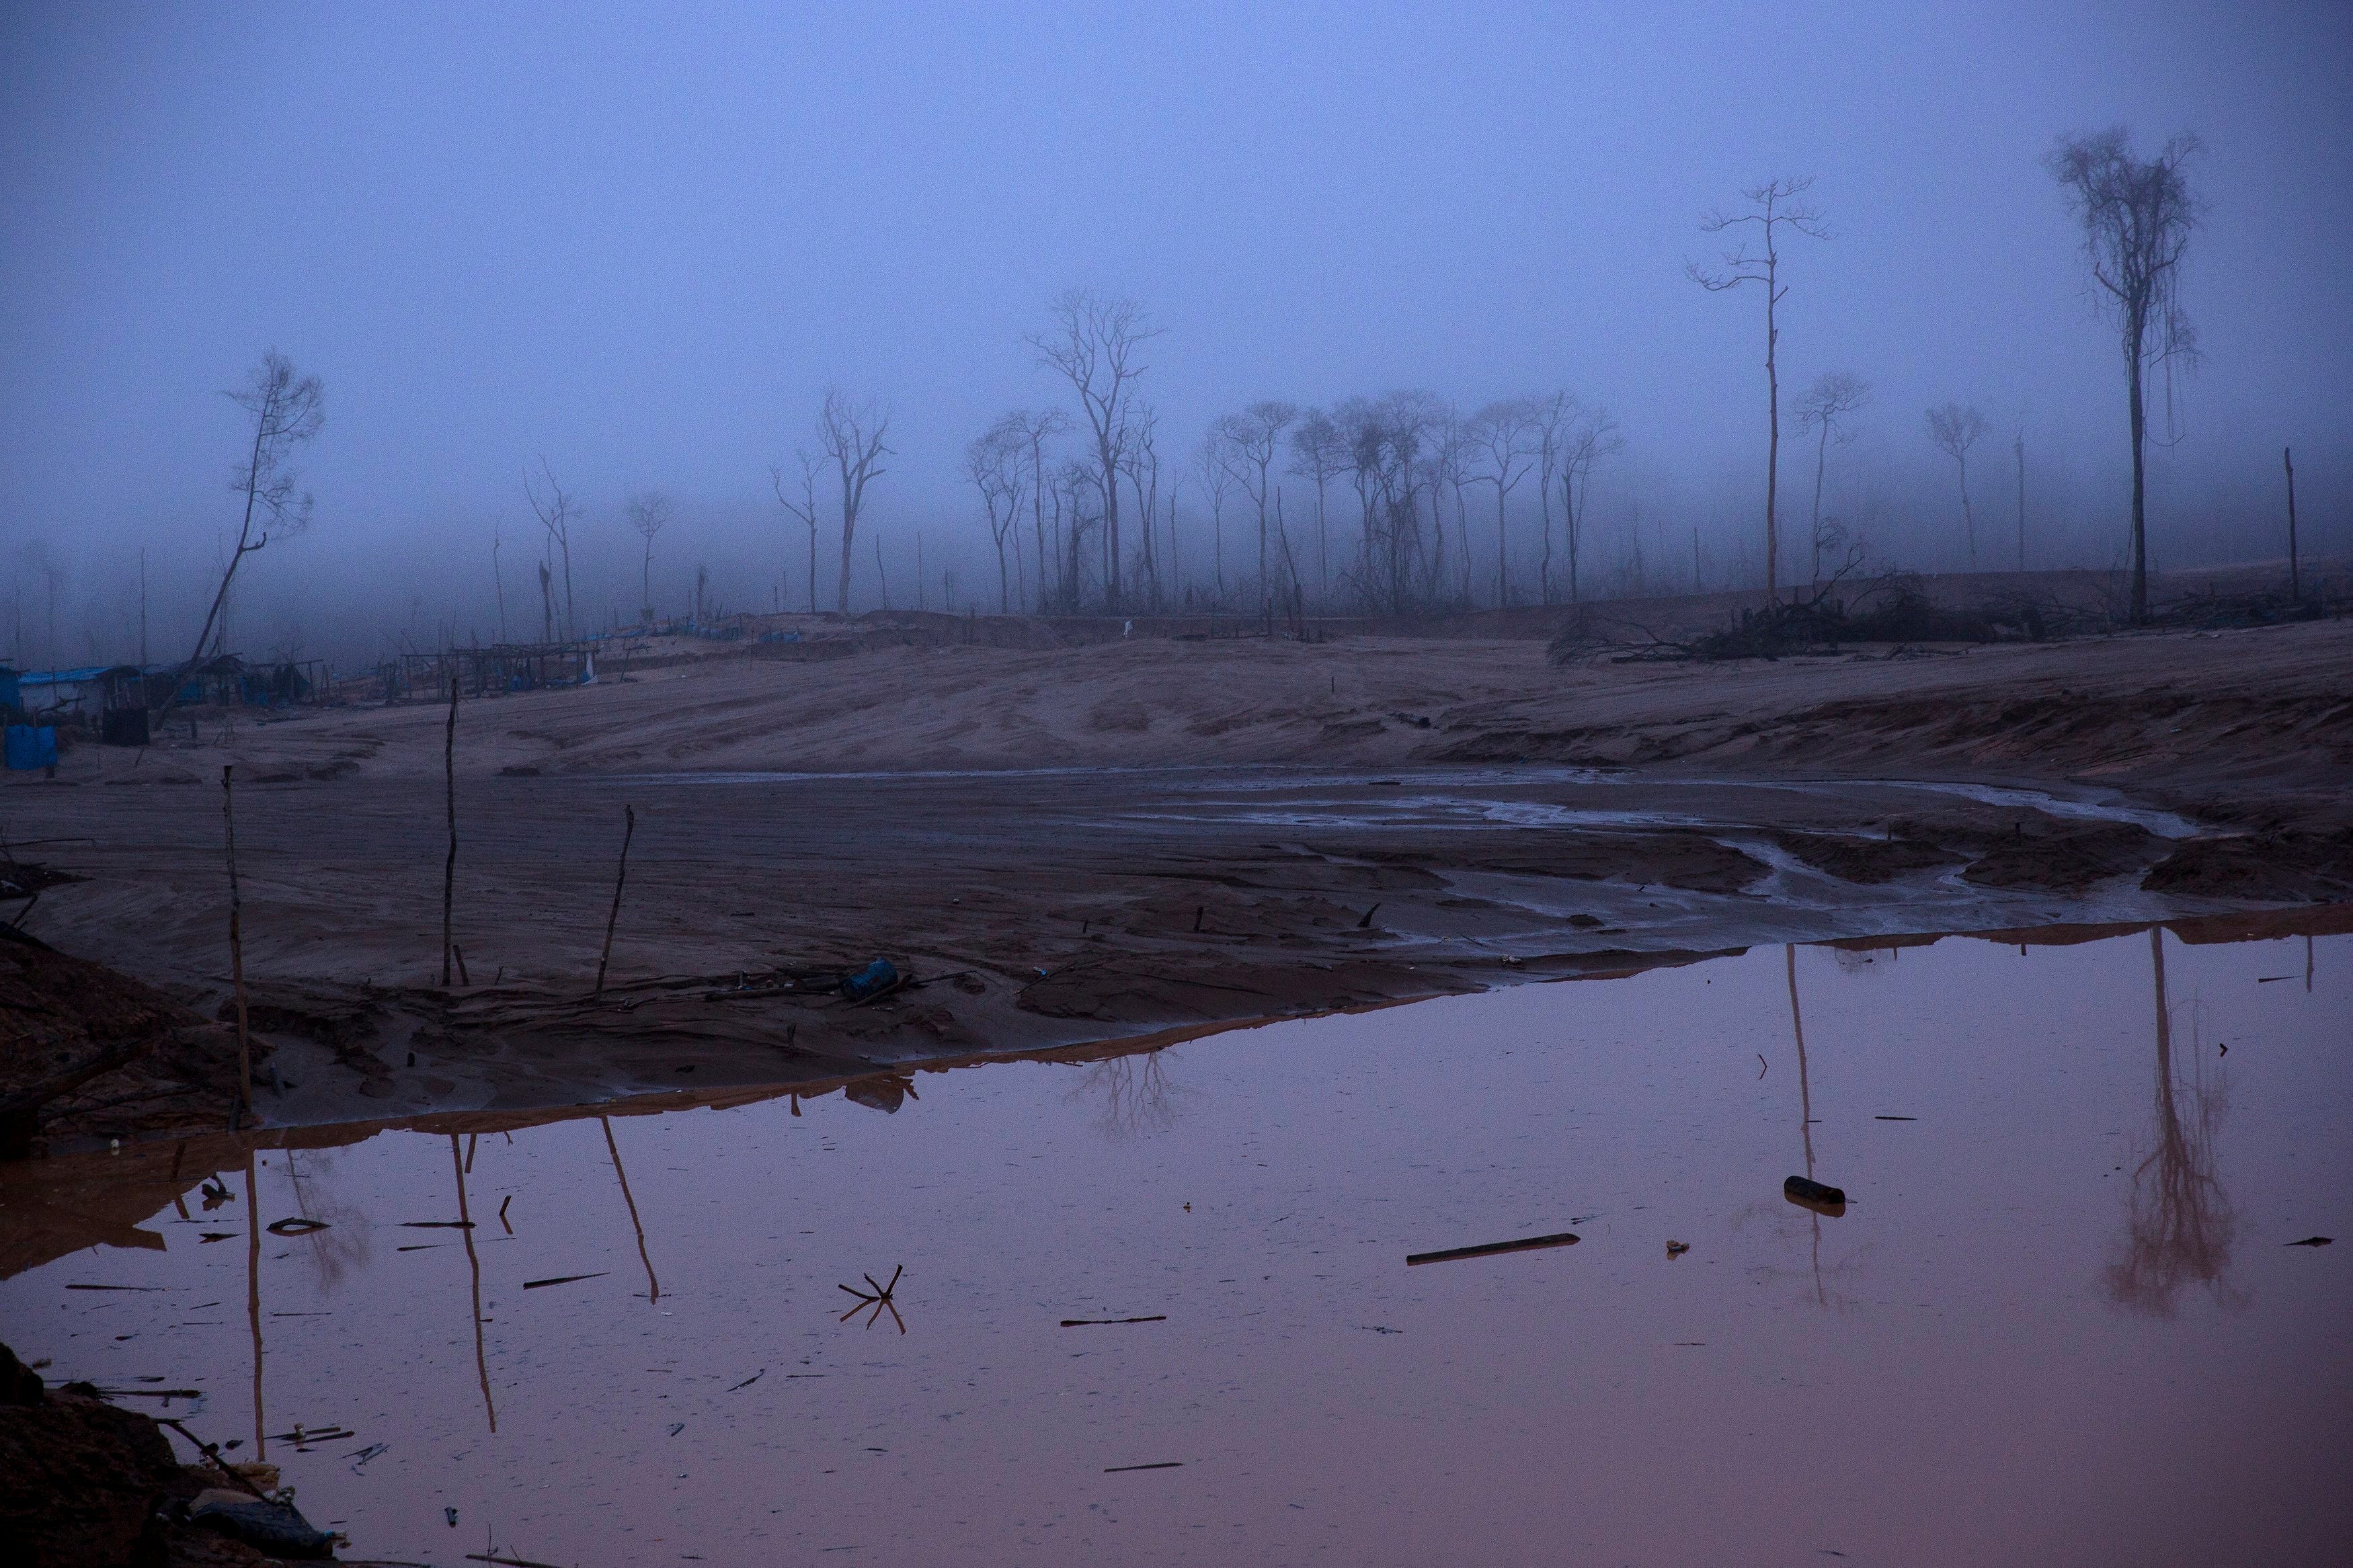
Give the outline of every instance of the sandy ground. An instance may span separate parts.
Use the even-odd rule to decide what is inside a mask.
[[[459,844],[453,925],[466,981],[439,988],[445,705],[349,708],[227,725],[216,715],[144,752],[74,749],[54,780],[11,775],[0,806],[15,852],[83,879],[45,890],[24,929],[217,1016],[227,973],[220,769],[234,763],[246,963],[260,1026],[279,1047],[259,1109],[273,1124],[556,1104],[667,1089],[828,1079],[980,1052],[1032,1049],[1635,963],[1751,942],[2217,913],[2353,897],[2353,624],[2324,622],[2271,628],[1718,665],[1546,663],[1540,641],[1154,639],[1076,647],[897,647],[821,661],[786,645],[608,677],[596,687],[462,702],[454,752]],[[883,955],[920,983],[863,1007],[825,989],[842,969]],[[638,814],[606,994],[591,998],[628,805]],[[67,1139],[110,1131],[100,1117],[54,1130]]]

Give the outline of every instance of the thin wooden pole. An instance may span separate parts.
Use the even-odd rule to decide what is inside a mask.
[[[2300,601],[2300,588],[2292,457],[2292,449],[2284,447],[2283,453],[2286,477],[2291,575],[2291,597]]]
[[[226,857],[230,893],[229,940],[238,1048],[238,1072],[230,1130],[237,1131],[250,1106],[251,1064],[248,1006],[242,967],[241,904],[234,844],[232,765],[225,765],[222,772]]]
[[[620,854],[614,897],[597,973],[596,994],[600,994],[604,984],[615,930],[621,903],[626,879],[627,858],[634,830],[634,806],[625,806],[625,837]]]
[[[459,681],[454,675],[450,680],[448,714],[445,732],[445,781],[448,837],[445,872],[441,967],[441,987],[448,990],[451,983],[454,874],[458,853],[458,838],[454,788],[454,739],[459,695]]]
[[[246,1158],[245,1184],[248,1213],[248,1314],[253,1352],[253,1395],[255,1453],[257,1460],[266,1458],[266,1428],[263,1396],[263,1342],[259,1287],[259,1268],[260,1251],[255,1152],[248,1147]]]

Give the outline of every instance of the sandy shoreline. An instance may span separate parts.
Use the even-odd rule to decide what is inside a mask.
[[[1054,650],[900,648],[818,665],[727,658],[596,687],[460,704],[457,934],[470,984],[438,990],[442,721],[432,706],[336,710],[132,752],[76,751],[55,783],[16,777],[0,798],[16,852],[82,879],[45,891],[25,929],[217,1016],[227,973],[218,769],[236,763],[248,975],[277,1057],[262,1115],[285,1124],[571,1104],[675,1089],[845,1079],[909,1063],[1065,1047],[1208,1024],[1359,1005],[1747,944],[2223,914],[2353,896],[2353,627],[2321,623],[2258,630],[1729,666],[1546,666],[1535,643],[1125,644]],[[814,990],[828,974],[882,955],[923,984],[865,1008]],[[639,814],[607,995],[588,1003],[627,804]],[[156,1106],[100,1109],[51,1129],[65,1142],[155,1127]]]

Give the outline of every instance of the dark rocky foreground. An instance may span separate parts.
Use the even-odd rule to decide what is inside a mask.
[[[277,1479],[274,1466],[232,1466],[209,1457],[203,1465],[181,1466],[157,1420],[111,1403],[94,1385],[75,1383],[55,1390],[0,1345],[0,1557],[18,1568],[192,1568],[333,1559],[333,1537],[310,1528],[290,1505],[265,1496]]]

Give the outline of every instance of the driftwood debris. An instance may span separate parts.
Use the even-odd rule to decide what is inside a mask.
[[[1806,1177],[1794,1175],[1785,1178],[1784,1196],[1790,1203],[1834,1218],[1845,1213],[1846,1196],[1842,1189],[1817,1182]]]
[[[1523,1251],[1565,1247],[1577,1243],[1579,1238],[1575,1233],[1559,1233],[1546,1236],[1409,1255],[1406,1260],[1409,1266],[1493,1256]]]
[[[875,1282],[870,1273],[860,1276],[871,1289],[871,1294],[846,1285],[837,1285],[839,1289],[857,1298],[858,1302],[837,1321],[845,1321],[861,1311],[870,1311],[866,1327],[871,1328],[884,1309],[888,1309],[903,1336],[907,1331],[905,1324],[897,1312],[893,1300],[893,1292],[903,1270],[903,1264],[896,1267],[888,1283]]]

